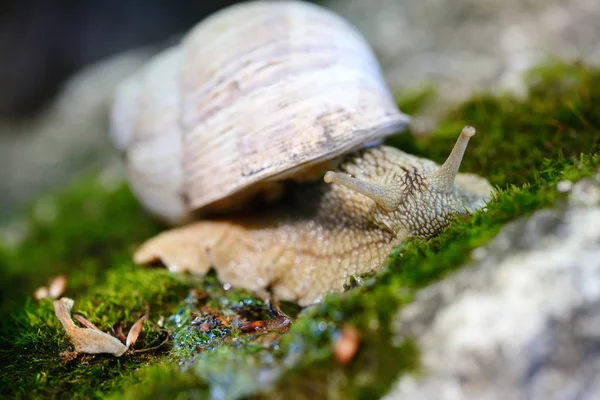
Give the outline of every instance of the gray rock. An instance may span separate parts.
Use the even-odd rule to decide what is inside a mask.
[[[134,72],[153,55],[156,49],[141,49],[119,55],[87,67],[69,80],[53,103],[46,109],[34,118],[16,123],[0,120],[0,191],[0,220],[10,215],[18,205],[54,188],[83,171],[103,167],[111,163],[116,163],[116,153],[108,140],[109,114],[112,103],[114,88],[126,77]]]
[[[440,97],[429,112],[433,118],[446,107],[477,92],[488,90],[508,90],[522,92],[524,88],[522,76],[524,70],[551,57],[595,63],[600,62],[600,23],[600,3],[596,0],[506,0],[502,1],[480,0],[436,0],[420,1],[398,0],[328,0],[325,4],[352,22],[366,37],[375,50],[382,64],[385,76],[391,86],[400,93],[405,89],[430,84],[438,88]],[[431,128],[432,121],[421,129]]]
[[[414,337],[421,349],[423,370],[417,375],[402,376],[386,399],[437,399],[444,400],[475,399],[599,399],[600,393],[600,185],[589,178],[572,186],[569,204],[562,209],[540,210],[530,217],[508,224],[490,244],[473,252],[474,263],[453,276],[420,292],[414,302],[400,311],[393,326],[397,340]]]

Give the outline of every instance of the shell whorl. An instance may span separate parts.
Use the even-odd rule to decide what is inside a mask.
[[[115,146],[122,154],[131,189],[145,208],[165,221],[173,224],[182,223],[188,218],[189,210],[181,195],[184,178],[181,162],[182,156],[182,131],[179,124],[179,95],[178,74],[181,62],[181,52],[179,48],[171,48],[158,55],[141,71],[120,85],[117,91],[113,108],[111,137]]]
[[[209,17],[194,28],[177,47],[160,55],[149,66],[125,83],[117,95],[113,117],[113,129],[116,145],[125,152],[131,186],[147,208],[171,222],[182,220],[189,210],[201,208],[245,190],[262,181],[276,180],[302,165],[307,167],[336,157],[402,129],[408,122],[408,117],[399,111],[386,85],[374,54],[359,32],[337,15],[319,6],[298,1],[263,2],[257,1],[231,6]]]

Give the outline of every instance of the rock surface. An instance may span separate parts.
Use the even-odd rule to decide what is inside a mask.
[[[142,65],[154,53],[153,49],[142,49],[120,55],[88,67],[70,79],[54,102],[35,118],[17,123],[0,120],[0,194],[0,219],[7,216],[19,204],[59,185],[82,170],[105,165],[114,162],[116,154],[108,140],[109,115],[115,86]]]
[[[561,184],[562,188],[571,192],[568,205],[560,209],[546,209],[507,225],[489,245],[473,251],[474,265],[463,269],[454,276],[419,292],[415,301],[400,311],[395,321],[394,330],[398,340],[410,337],[416,339],[422,351],[422,372],[415,376],[403,376],[385,398],[389,400],[449,399],[596,399],[600,389],[600,175],[595,180],[585,179],[574,185]]]
[[[493,88],[521,88],[520,81],[523,70],[547,57],[579,58],[590,61],[600,61],[600,45],[597,38],[600,33],[600,26],[596,22],[600,14],[600,7],[595,0],[511,0],[502,2],[470,0],[439,0],[424,2],[400,0],[379,0],[375,2],[367,2],[359,0],[329,0],[325,4],[349,20],[363,33],[374,48],[383,66],[387,79],[392,87],[401,88],[414,85],[424,81],[440,82],[448,95],[469,95],[472,91]]]
[[[522,79],[523,71],[551,57],[563,58],[569,60],[579,59],[593,63],[600,61],[600,25],[596,22],[600,17],[600,6],[597,0],[510,0],[506,1],[452,0],[414,1],[400,0],[329,0],[325,4],[349,20],[367,37],[382,64],[385,76],[391,87],[399,91],[426,84],[434,84],[438,89],[439,98],[429,111],[432,117],[448,105],[485,90],[524,90]],[[433,121],[415,127],[429,130]],[[426,118],[417,122],[427,122]]]

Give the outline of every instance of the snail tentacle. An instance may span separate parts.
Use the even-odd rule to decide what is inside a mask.
[[[462,130],[450,154],[442,166],[432,175],[431,180],[435,185],[436,190],[442,192],[450,192],[454,190],[454,183],[466,149],[470,138],[476,133],[475,129],[471,126],[467,125]]]
[[[329,171],[325,174],[324,181],[327,183],[336,183],[343,186],[360,193],[370,198],[387,211],[393,211],[401,204],[403,196],[401,192],[392,191],[380,184],[363,181],[355,178],[350,175],[338,172]]]

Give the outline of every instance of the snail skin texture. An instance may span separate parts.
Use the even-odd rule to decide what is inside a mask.
[[[162,53],[120,87],[114,105],[112,139],[122,154],[132,190],[149,211],[169,223],[180,225],[147,241],[135,252],[134,261],[140,264],[161,262],[171,270],[205,274],[213,267],[222,282],[260,292],[269,289],[276,298],[306,305],[320,301],[326,293],[341,292],[352,275],[381,270],[392,249],[409,236],[429,238],[443,230],[455,216],[483,207],[494,190],[483,177],[457,173],[468,142],[476,130],[465,126],[444,165],[376,143],[407,125],[409,118],[399,110],[384,82],[377,61],[361,35],[342,18],[316,5],[294,1],[244,3],[229,7],[201,22],[175,47]]]

